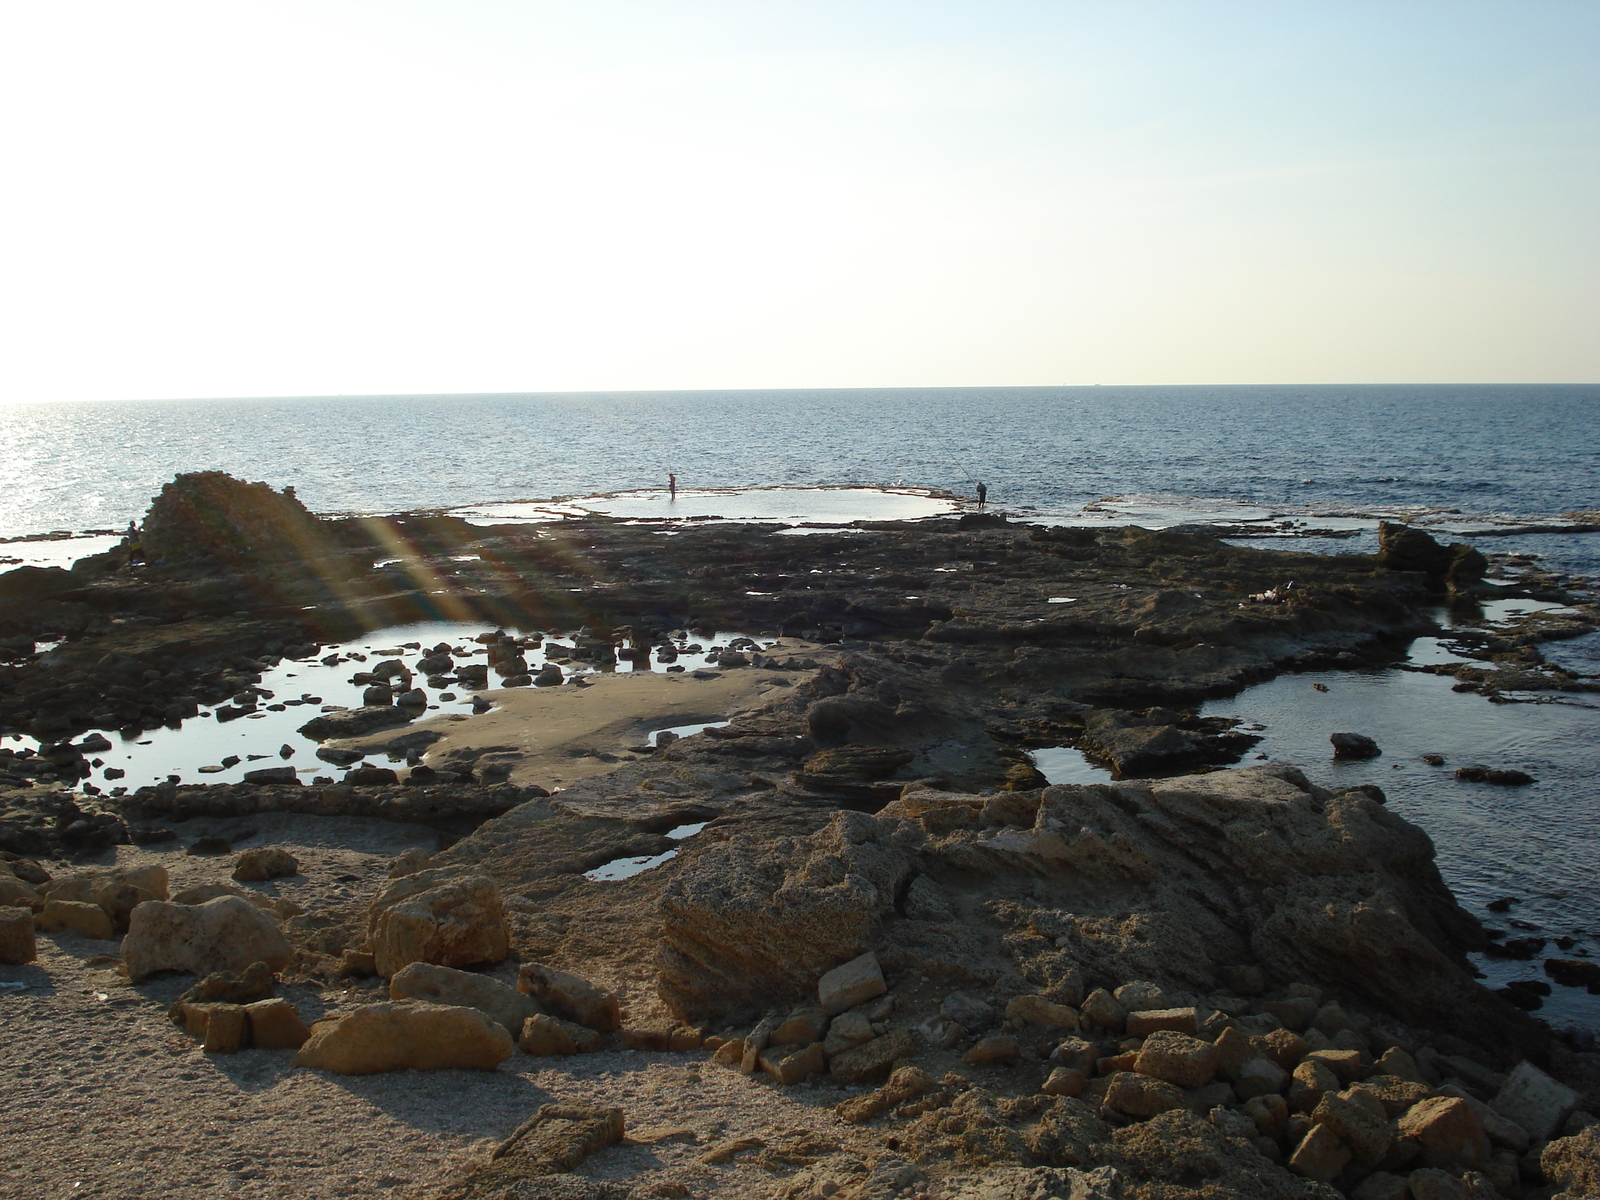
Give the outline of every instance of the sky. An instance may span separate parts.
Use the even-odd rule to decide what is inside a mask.
[[[0,1],[0,401],[406,393],[1065,384],[1593,382],[1600,379],[1600,5],[1591,0],[1051,0],[736,0],[227,0]]]

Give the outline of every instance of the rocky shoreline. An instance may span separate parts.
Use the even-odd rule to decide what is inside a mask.
[[[806,1144],[701,1145],[692,1169],[602,1177],[631,1127],[624,1113],[547,1104],[487,1162],[463,1162],[447,1192],[464,1197],[720,1195],[749,1190],[750,1175],[718,1173],[750,1155],[774,1196],[1544,1196],[1594,1194],[1600,1063],[1474,980],[1466,955],[1491,941],[1440,880],[1427,834],[1390,813],[1376,787],[1331,791],[1283,766],[1227,770],[1255,741],[1231,721],[1198,718],[1190,706],[1282,672],[1391,661],[1441,604],[1500,594],[1478,552],[1387,526],[1379,556],[1320,557],[1235,548],[1204,534],[1038,528],[989,514],[794,536],[777,526],[568,520],[558,525],[478,527],[437,515],[317,521],[287,493],[204,474],[169,484],[145,523],[146,567],[113,552],[65,570],[22,568],[0,577],[0,729],[40,740],[0,765],[0,842],[11,909],[48,930],[71,918],[143,946],[160,915],[202,956],[153,968],[244,970],[249,949],[209,960],[198,914],[216,904],[264,928],[270,978],[352,997],[377,1033],[319,1023],[299,1053],[317,1070],[378,1042],[403,1067],[411,1038],[437,1042],[489,1001],[418,999],[395,983],[413,962],[486,980],[509,962],[538,1010],[501,1030],[462,1031],[463,1054],[639,1051],[684,1055],[830,1101],[829,1131]],[[370,711],[304,712],[323,743],[330,774],[310,787],[281,767],[251,783],[120,789],[96,768],[93,729],[130,731],[257,710],[262,672],[281,659],[310,661],[355,632],[423,618],[477,620],[521,630],[582,630],[572,650],[590,664],[678,655],[673,630],[742,629],[754,640],[701,671],[770,680],[721,726],[662,744],[589,748],[594,768],[557,786],[522,747],[469,747],[473,717],[446,727],[407,695],[537,684],[512,634],[469,663],[445,644],[373,681]],[[229,819],[240,843],[259,814],[376,819],[434,830],[439,849],[397,862],[382,893],[284,914],[234,894],[180,897],[124,876],[85,876],[51,860],[112,865],[128,854],[179,853],[186,821]],[[1477,664],[1450,670],[1484,695],[1595,686],[1542,663],[1537,643],[1594,629],[1594,605],[1528,576],[1520,592],[1571,603],[1564,614],[1474,639]],[[1072,744],[1115,770],[1113,786],[1047,787],[1025,751]],[[248,1008],[270,997],[201,1002],[189,1024],[211,1054],[250,1044]],[[663,861],[612,883],[585,874],[629,855]],[[870,991],[843,1004],[830,990],[848,966]],[[337,770],[383,744],[398,765]]]

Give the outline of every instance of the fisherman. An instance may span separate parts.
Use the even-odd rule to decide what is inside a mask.
[[[976,486],[977,503],[980,508],[985,507],[988,489],[984,482],[978,482]]]
[[[130,520],[126,535],[128,562],[129,567],[144,563],[144,557],[142,547],[142,535],[135,522]]]
[[[675,474],[669,473],[669,496],[671,500],[675,501],[677,489],[677,482]]]

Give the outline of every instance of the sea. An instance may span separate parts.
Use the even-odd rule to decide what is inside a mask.
[[[61,565],[107,547],[176,472],[215,469],[285,487],[322,515],[447,510],[477,522],[546,521],[585,511],[628,517],[783,520],[801,533],[864,519],[911,519],[970,508],[981,481],[991,508],[1045,524],[1209,527],[1239,545],[1337,554],[1371,552],[1379,520],[1398,520],[1569,576],[1581,596],[1600,583],[1600,534],[1573,530],[1600,521],[1600,385],[1283,386],[965,388],[323,397],[0,405],[0,565]],[[1440,610],[1441,637],[1419,638],[1387,667],[1282,677],[1206,704],[1206,714],[1237,717],[1263,736],[1256,752],[1298,765],[1324,786],[1379,783],[1393,808],[1433,836],[1442,873],[1462,903],[1507,936],[1550,939],[1530,961],[1475,957],[1488,985],[1541,979],[1544,957],[1600,957],[1600,695],[1529,693],[1503,705],[1450,690],[1453,680],[1405,668],[1452,658],[1451,626],[1516,618],[1529,604],[1505,599],[1472,611]],[[118,749],[132,784],[193,772],[221,753],[216,724],[194,720]],[[1556,984],[1538,1015],[1584,1039],[1600,1034],[1600,997]],[[1071,748],[1039,751],[1040,768],[1055,782],[1089,782],[1110,778]],[[1525,770],[1538,781],[1521,789],[1457,782],[1451,768],[1470,761]],[[1543,647],[1548,659],[1600,678],[1600,634]],[[1336,729],[1371,733],[1385,749],[1378,760],[1334,762],[1327,738]],[[343,679],[300,665],[294,685],[341,703]],[[228,727],[240,755],[292,735],[274,729]],[[407,640],[400,631],[375,631],[362,647]],[[1445,768],[1429,767],[1422,754],[1444,754]],[[256,764],[247,758],[217,780]]]

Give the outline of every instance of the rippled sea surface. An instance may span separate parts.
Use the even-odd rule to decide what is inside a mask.
[[[694,498],[693,512],[852,521],[854,494],[720,498],[711,489],[904,486],[873,514],[913,516],[945,509],[914,489],[969,495],[978,479],[988,483],[991,503],[1024,519],[1159,525],[1227,520],[1300,535],[1245,544],[1331,552],[1371,551],[1378,517],[1410,518],[1455,536],[1484,526],[1557,525],[1561,513],[1600,510],[1600,387],[1592,386],[1273,387],[946,389],[319,398],[0,406],[0,537],[118,527],[143,514],[160,485],[180,471],[216,469],[295,490],[316,513],[471,507],[496,520],[531,502],[625,492],[594,507],[622,515],[657,515],[669,471]],[[1444,876],[1467,906],[1501,927],[1519,919],[1545,936],[1576,936],[1572,955],[1600,955],[1600,710],[1587,695],[1559,704],[1491,705],[1480,696],[1451,693],[1448,679],[1393,670],[1326,674],[1273,680],[1206,708],[1263,725],[1262,753],[1302,765],[1318,784],[1379,782],[1394,808],[1434,836]],[[1484,551],[1532,554],[1554,569],[1600,576],[1600,535],[1545,530],[1479,539]],[[1540,782],[1519,790],[1464,784],[1420,759],[1422,753],[1525,769]],[[192,770],[217,748],[174,733],[142,752],[149,772]],[[1558,987],[1545,1012],[1554,1022],[1600,1029],[1600,999]],[[101,541],[0,545],[0,558],[65,565]],[[1338,729],[1377,735],[1385,755],[1368,763],[1333,763],[1326,736]],[[1600,645],[1594,636],[1545,648],[1552,659],[1586,675],[1600,672]],[[1072,750],[1040,765],[1062,781],[1105,777]],[[1492,982],[1539,975],[1539,962],[1482,962]],[[275,755],[279,733],[265,730],[240,749]],[[1519,898],[1511,914],[1496,917],[1483,906],[1498,895]]]

